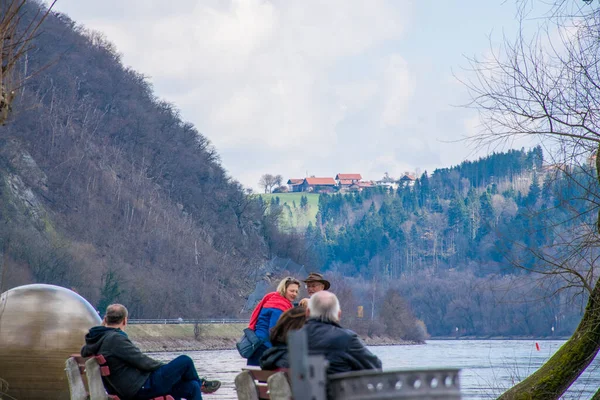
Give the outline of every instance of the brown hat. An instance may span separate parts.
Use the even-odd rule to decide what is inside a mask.
[[[310,275],[302,282],[308,283],[309,282],[319,282],[325,285],[324,290],[328,290],[330,287],[330,282],[324,279],[322,274],[314,272],[312,272],[308,274]]]

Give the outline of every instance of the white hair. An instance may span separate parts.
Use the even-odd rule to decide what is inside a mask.
[[[328,291],[319,291],[311,296],[308,303],[309,315],[308,319],[319,319],[325,322],[339,322],[340,305],[337,297],[332,293]]]

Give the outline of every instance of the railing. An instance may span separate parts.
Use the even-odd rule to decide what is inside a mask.
[[[180,318],[176,319],[128,319],[128,324],[227,324],[248,323],[248,319],[232,319],[228,318],[222,319],[185,319]]]
[[[458,369],[432,369],[430,370],[364,371],[352,372],[330,375],[329,380],[330,396],[335,399],[353,400],[384,399],[431,399],[460,400],[461,396]]]

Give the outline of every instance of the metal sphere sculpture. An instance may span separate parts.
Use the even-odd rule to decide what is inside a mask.
[[[84,337],[90,327],[101,324],[101,320],[94,308],[82,297],[70,290],[59,286],[40,284],[33,284],[14,288],[3,293],[0,297],[0,378],[8,383],[7,398],[14,398],[20,400],[54,399],[58,400],[69,399],[68,383],[64,369],[66,359],[72,354],[78,353],[85,341]]]

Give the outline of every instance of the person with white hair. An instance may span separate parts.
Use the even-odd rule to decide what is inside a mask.
[[[368,350],[356,333],[340,326],[341,311],[339,302],[335,294],[328,291],[320,291],[313,294],[308,301],[307,320],[302,330],[306,331],[309,353],[313,355],[324,355],[329,363],[327,373],[329,374],[370,369],[382,369],[382,364],[380,359]]]

